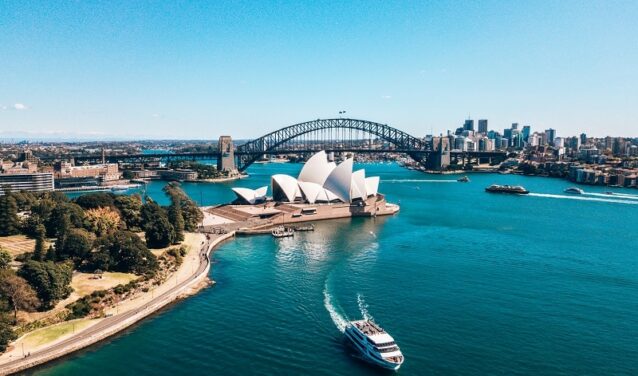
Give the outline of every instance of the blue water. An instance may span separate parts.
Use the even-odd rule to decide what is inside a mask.
[[[386,218],[341,220],[317,224],[315,232],[296,235],[294,239],[276,240],[268,236],[238,238],[215,251],[212,277],[218,284],[166,310],[114,339],[33,373],[40,375],[107,375],[118,374],[155,375],[373,375],[386,373],[361,363],[344,345],[338,326],[341,319],[358,319],[367,313],[394,336],[407,358],[399,373],[407,375],[514,375],[518,374],[569,375],[634,374],[638,373],[638,190],[615,190],[630,196],[604,196],[606,188],[584,187],[589,194],[571,197],[561,192],[572,184],[557,179],[485,174],[471,174],[472,183],[454,183],[454,177],[425,175],[392,165],[365,165],[369,175],[381,175],[381,189],[390,201],[401,204],[400,214]],[[251,167],[251,178],[228,184],[184,184],[185,191],[205,205],[231,200],[230,185],[256,187],[267,184],[272,173],[297,173],[299,165],[270,164]],[[529,197],[486,194],[483,187],[493,183],[522,184],[533,193]],[[148,193],[161,202],[161,182],[149,185]]]

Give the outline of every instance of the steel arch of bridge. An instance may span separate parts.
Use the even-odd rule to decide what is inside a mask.
[[[421,161],[426,153],[430,151],[429,146],[425,141],[388,125],[364,120],[345,118],[338,118],[334,119],[319,119],[289,126],[267,134],[237,147],[235,152],[239,159],[238,168],[241,172],[257,160],[264,154],[273,151],[286,142],[308,133],[329,129],[348,129],[362,131],[380,138],[395,145],[396,149],[406,153],[416,160]]]

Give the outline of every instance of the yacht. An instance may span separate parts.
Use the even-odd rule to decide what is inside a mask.
[[[493,193],[500,193],[521,194],[528,194],[529,192],[528,190],[521,186],[501,185],[494,184],[484,189],[488,192]]]
[[[370,320],[349,321],[345,331],[346,337],[351,341],[353,345],[360,353],[366,361],[384,368],[396,371],[400,368],[404,360],[402,353],[392,337],[375,323]]]
[[[571,187],[564,190],[565,193],[580,194],[584,194],[584,192],[582,189],[575,187]]]

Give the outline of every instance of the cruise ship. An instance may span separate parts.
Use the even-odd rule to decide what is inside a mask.
[[[345,333],[346,337],[351,341],[353,345],[361,354],[366,361],[384,368],[397,371],[405,360],[398,346],[392,337],[375,323],[370,320],[360,320],[349,322],[346,328]]]
[[[527,194],[530,192],[521,186],[501,185],[494,184],[484,189],[488,192],[493,193],[500,193],[521,194]]]

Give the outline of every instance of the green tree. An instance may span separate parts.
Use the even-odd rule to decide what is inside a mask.
[[[128,196],[126,195],[120,195],[115,198],[115,207],[119,210],[122,219],[126,225],[127,229],[131,231],[139,231],[141,228],[142,217],[141,213],[142,207],[142,198],[137,194]]]
[[[151,201],[144,205],[142,212],[145,232],[146,244],[151,248],[164,248],[174,243],[175,235],[174,229],[168,218],[166,211],[160,207],[157,203]]]
[[[44,226],[40,224],[36,228],[35,240],[36,240],[35,244],[35,248],[33,254],[33,259],[37,261],[42,261],[45,255],[46,249],[45,237],[46,231]]]
[[[182,213],[184,220],[184,224],[185,230],[192,232],[197,230],[198,226],[202,222],[203,218],[203,213],[193,200],[188,199],[188,200],[182,202]]]
[[[168,218],[174,229],[175,236],[172,243],[176,244],[184,240],[184,219],[182,215],[181,204],[179,198],[176,198],[173,202],[169,207],[168,212]]]
[[[16,201],[10,192],[3,195],[5,196],[0,196],[0,236],[7,236],[17,234],[19,231],[20,225],[19,220],[17,214],[18,209]]]
[[[85,209],[93,209],[101,207],[114,207],[115,194],[103,192],[99,192],[97,193],[91,193],[79,196],[74,200],[76,204]]]
[[[18,310],[31,311],[36,310],[39,305],[39,300],[38,300],[35,292],[25,279],[21,278],[12,271],[3,271],[0,275],[0,293],[6,298],[13,309],[14,313],[14,320],[16,320]]]
[[[2,317],[0,319],[0,352],[4,352],[6,349],[8,344],[12,341],[16,339],[17,337],[13,330],[10,322],[6,318]]]
[[[60,260],[65,260],[69,259],[74,261],[75,265],[79,266],[84,260],[88,260],[93,246],[94,236],[86,230],[73,228],[69,230],[66,236],[66,239],[62,248],[56,249],[57,253],[57,258]]]
[[[0,270],[4,270],[8,269],[13,259],[10,253],[6,250],[1,247],[0,248]]]
[[[68,297],[72,290],[70,286],[72,275],[72,266],[67,263],[54,263],[50,261],[43,262],[32,260],[25,262],[19,270],[18,275],[26,280],[29,284],[34,289],[44,308],[49,308],[55,305],[58,301]]]
[[[131,272],[137,274],[144,274],[156,270],[158,266],[156,258],[148,249],[140,237],[133,233],[128,231],[117,231],[97,240],[98,253],[102,253],[101,259],[106,259],[103,254],[108,253],[110,265],[104,270],[112,270],[122,272]]]

